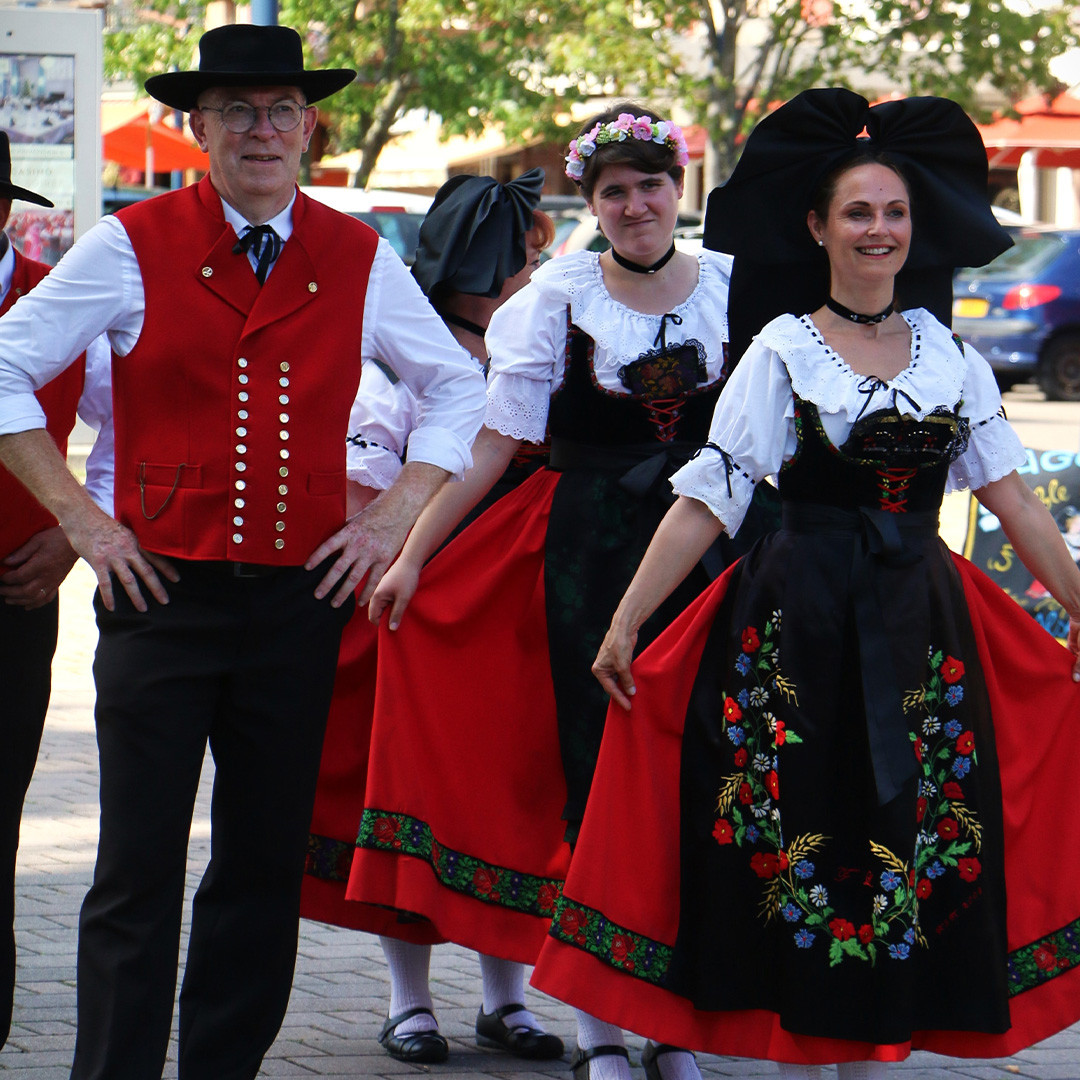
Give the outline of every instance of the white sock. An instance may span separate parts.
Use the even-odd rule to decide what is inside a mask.
[[[884,1080],[886,1069],[886,1063],[878,1061],[857,1061],[837,1064],[838,1080]]]
[[[616,1026],[600,1020],[580,1010],[575,1010],[578,1025],[577,1044],[583,1051],[606,1045],[625,1046],[622,1030]],[[594,1058],[588,1062],[589,1080],[630,1080],[631,1075],[628,1060],[620,1055],[603,1055]]]
[[[478,953],[482,979],[483,1010],[488,1016],[507,1004],[524,1004],[524,964]],[[544,1030],[531,1012],[525,1009],[508,1015],[504,1022],[511,1028],[523,1027],[539,1030]]]
[[[694,1056],[691,1052],[683,1050],[670,1050],[656,1056],[656,1064],[661,1076],[662,1080],[701,1080],[701,1074]]]
[[[433,1004],[429,987],[430,945],[422,945],[380,935],[380,943],[387,961],[390,975],[391,993],[388,1016],[393,1017],[418,1007],[433,1009]],[[438,1030],[438,1025],[432,1015],[420,1014],[398,1025],[394,1032],[399,1035]]]
[[[799,1065],[783,1063],[777,1063],[781,1080],[821,1080],[821,1065]]]

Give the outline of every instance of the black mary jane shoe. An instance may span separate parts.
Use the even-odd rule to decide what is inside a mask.
[[[658,1044],[648,1040],[645,1045],[641,1058],[642,1064],[647,1080],[663,1080],[658,1061],[659,1056],[668,1053],[683,1053],[688,1052],[684,1048],[662,1043]]]
[[[384,1024],[378,1037],[378,1041],[391,1056],[398,1060],[413,1063],[434,1064],[446,1061],[450,1053],[447,1042],[443,1035],[436,1030],[414,1032],[401,1035],[396,1035],[396,1028],[402,1023],[415,1016],[422,1014],[434,1015],[431,1009],[423,1007],[415,1007],[387,1020]]]
[[[629,1061],[629,1055],[625,1046],[615,1045],[602,1045],[586,1050],[576,1047],[571,1057],[570,1064],[573,1080],[590,1080],[590,1073],[589,1062],[596,1057],[607,1056],[621,1056]]]
[[[481,1007],[476,1020],[476,1042],[478,1046],[493,1049],[500,1049],[520,1058],[534,1060],[551,1060],[561,1057],[564,1052],[563,1042],[556,1036],[531,1026],[507,1024],[506,1017],[526,1010],[526,1005],[518,1003],[512,1003],[498,1008],[491,1014],[486,1014]]]

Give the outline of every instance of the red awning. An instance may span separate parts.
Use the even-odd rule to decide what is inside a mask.
[[[700,125],[693,124],[685,126],[682,130],[687,146],[688,154],[691,159],[698,159],[704,156],[707,137],[705,128]]]
[[[152,172],[193,169],[209,169],[208,157],[180,131],[163,123],[151,121],[148,112],[143,112],[125,123],[103,134],[103,158],[124,166],[146,171],[149,153],[152,157]]]
[[[989,124],[978,126],[987,150],[990,168],[1016,168],[1025,152],[1032,152],[1037,166],[1044,168],[1061,167],[1080,168],[1080,100],[1064,93],[1052,98],[1040,96],[1024,99],[1016,104],[1015,111],[1020,114],[1018,119],[1001,119]]]
[[[1037,95],[1021,100],[1014,106],[1014,110],[1020,115],[1043,114],[1058,116],[1073,116],[1080,117],[1080,100],[1065,91],[1053,97],[1045,95]]]

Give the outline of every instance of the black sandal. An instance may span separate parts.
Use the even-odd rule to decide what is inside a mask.
[[[476,1042],[478,1046],[493,1049],[500,1049],[523,1059],[538,1060],[551,1060],[561,1057],[564,1052],[563,1043],[558,1037],[541,1029],[523,1025],[514,1026],[506,1023],[505,1017],[527,1010],[527,1006],[520,1003],[511,1003],[496,1009],[492,1014],[486,1014],[481,1007],[476,1020]]]
[[[658,1063],[658,1059],[661,1055],[669,1053],[690,1053],[684,1048],[669,1044],[655,1043],[650,1040],[646,1042],[642,1053],[641,1060],[647,1080],[663,1080]]]
[[[629,1061],[629,1055],[625,1046],[617,1045],[601,1045],[584,1051],[579,1047],[575,1047],[570,1063],[573,1080],[590,1080],[589,1062],[594,1058],[602,1056],[620,1056]]]
[[[447,1060],[449,1053],[448,1043],[442,1034],[437,1030],[414,1032],[399,1036],[395,1034],[397,1026],[413,1017],[421,1014],[434,1015],[431,1009],[424,1007],[415,1007],[387,1020],[384,1024],[378,1037],[378,1041],[393,1058],[406,1062],[428,1064],[440,1063]]]

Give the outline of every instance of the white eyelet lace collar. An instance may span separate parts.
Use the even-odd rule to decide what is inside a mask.
[[[758,336],[759,342],[779,355],[788,371],[793,390],[799,397],[815,402],[822,411],[844,415],[850,423],[868,409],[896,406],[902,412],[922,417],[929,408],[946,402],[953,407],[960,402],[967,365],[950,332],[927,311],[920,308],[901,313],[911,330],[911,355],[909,365],[891,380],[881,380],[854,372],[840,355],[827,345],[809,315],[801,316],[783,315],[769,323]]]

